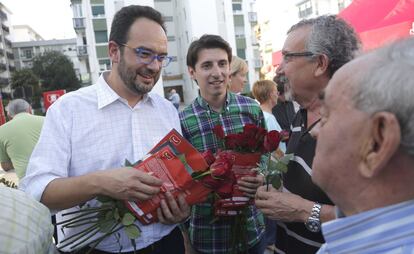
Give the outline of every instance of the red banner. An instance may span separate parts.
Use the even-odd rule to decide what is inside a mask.
[[[6,122],[6,118],[4,109],[1,94],[0,97],[0,125],[2,125]]]
[[[48,91],[43,93],[43,98],[45,111],[47,111],[47,110],[51,105],[52,104],[61,96],[67,92],[64,90],[56,90],[54,91]]]

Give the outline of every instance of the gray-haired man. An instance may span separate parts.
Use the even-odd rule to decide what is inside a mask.
[[[312,180],[319,185],[346,216],[323,225],[323,234],[327,242],[318,253],[414,253],[414,247],[414,165],[414,71],[414,39],[410,39],[360,57],[344,66],[334,75],[325,92],[322,109],[322,118],[319,128],[315,128],[318,142],[313,167]]]

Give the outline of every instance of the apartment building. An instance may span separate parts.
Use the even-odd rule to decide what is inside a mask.
[[[42,36],[35,31],[31,26],[27,25],[13,25],[13,42],[28,41],[35,41],[44,40]]]
[[[12,73],[15,69],[14,56],[12,50],[12,40],[11,35],[13,30],[12,30],[10,18],[11,14],[12,14],[10,10],[0,2],[0,22],[1,26],[0,31],[0,92],[11,94],[10,79]]]
[[[173,57],[172,63],[162,70],[162,77],[153,90],[165,95],[171,88],[175,88],[184,102],[189,104],[198,94],[198,86],[189,77],[186,64],[186,55],[189,44],[195,39],[207,33],[220,35],[229,42],[233,49],[233,54],[238,55],[248,61],[250,69],[249,74],[249,80],[254,81],[258,76],[257,62],[259,55],[258,47],[255,40],[253,28],[257,20],[257,14],[253,11],[254,5],[254,0],[142,0],[71,0],[71,4],[74,15],[73,22],[74,28],[77,34],[77,47],[79,60],[85,64],[90,72],[91,83],[95,83],[101,72],[111,69],[111,65],[107,50],[107,46],[111,23],[115,12],[127,5],[135,4],[152,6],[163,14],[166,23],[169,55]],[[252,45],[256,45],[256,53],[253,49]]]
[[[15,63],[17,70],[25,68],[32,68],[33,64],[33,60],[35,56],[40,55],[46,52],[51,51],[57,51],[62,53],[70,59],[74,65],[75,72],[82,85],[90,85],[90,79],[85,64],[79,61],[77,44],[77,40],[74,38],[72,39],[49,40],[25,41],[17,41],[12,43],[13,51],[15,58]]]

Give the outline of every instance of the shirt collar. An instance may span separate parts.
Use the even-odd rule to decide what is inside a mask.
[[[210,112],[211,110],[209,105],[207,101],[201,96],[200,91],[197,98],[196,97],[197,102],[201,107]],[[234,100],[234,98],[232,97],[236,96],[232,93],[227,91],[225,104],[224,111],[229,111],[229,106],[232,100]]]
[[[102,73],[97,82],[97,87],[96,89],[97,91],[98,109],[101,109],[110,104],[118,100],[119,100],[127,104],[128,104],[126,100],[118,95],[109,85],[106,80],[110,72],[111,71],[106,71]],[[156,104],[154,101],[154,95],[151,93],[149,93],[144,95],[142,99],[136,106],[140,104],[146,104],[150,105],[154,107]]]

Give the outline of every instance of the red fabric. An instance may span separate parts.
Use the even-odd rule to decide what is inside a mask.
[[[409,31],[412,26],[412,22],[405,22],[401,23],[384,27],[367,31],[359,34],[362,42],[364,51],[380,47],[387,44],[392,43],[392,42],[409,36]]]
[[[359,33],[363,46],[364,50],[367,50],[379,47],[402,38],[408,37],[414,20],[414,0],[378,0],[374,1],[370,0],[354,0],[348,7],[337,15],[341,17],[345,20]]]
[[[337,15],[350,23],[358,33],[364,32],[370,30],[392,25],[399,23],[410,21],[414,21],[414,0],[374,0],[376,1],[368,0],[354,0],[349,6]]]

